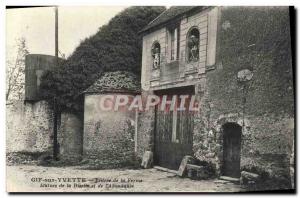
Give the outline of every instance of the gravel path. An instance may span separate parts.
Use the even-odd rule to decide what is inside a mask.
[[[220,180],[209,180],[197,181],[186,178],[181,178],[172,173],[165,172],[154,169],[126,170],[80,170],[79,167],[45,167],[29,165],[21,165],[17,166],[7,166],[7,191],[12,192],[94,192],[234,192],[241,191],[240,186]]]

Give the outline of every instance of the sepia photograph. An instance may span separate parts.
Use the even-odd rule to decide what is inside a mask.
[[[45,6],[5,6],[5,76],[6,189],[8,193],[255,193],[296,193],[295,168],[296,69],[295,56],[296,8],[292,6],[106,6],[84,6],[51,5]]]

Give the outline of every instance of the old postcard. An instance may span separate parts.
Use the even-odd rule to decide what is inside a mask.
[[[178,192],[240,192],[273,191],[295,192],[294,159],[295,76],[294,37],[294,7],[160,6],[85,6],[25,7],[6,7],[6,180],[8,192],[155,192],[159,193]]]

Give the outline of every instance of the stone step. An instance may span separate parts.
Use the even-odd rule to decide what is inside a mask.
[[[181,178],[182,177],[186,176],[187,172],[187,165],[195,162],[195,159],[191,156],[184,156],[184,157],[181,162],[180,166],[178,170],[178,174]]]
[[[169,169],[164,167],[156,166],[152,167],[157,170],[167,172],[172,173],[177,175],[178,171]]]
[[[187,169],[198,170],[203,169],[203,166],[200,166],[192,164],[187,164]]]
[[[218,184],[222,184],[231,183],[229,181],[218,179],[219,180],[215,180],[214,183]]]
[[[192,179],[200,179],[200,180],[204,179],[208,179],[209,177],[209,175],[206,169],[206,167],[197,165],[189,164],[186,165],[187,172],[187,176]]]
[[[227,176],[220,176],[219,179],[222,180],[228,181],[233,183],[237,183],[236,184],[240,183],[240,179],[238,178],[231,177]]]

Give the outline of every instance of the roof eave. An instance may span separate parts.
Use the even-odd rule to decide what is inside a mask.
[[[84,94],[105,94],[109,93],[111,94],[118,93],[118,94],[122,93],[126,94],[124,93],[133,94],[139,94],[142,92],[139,90],[105,90],[101,91],[85,91],[81,93]]]
[[[188,13],[196,10],[199,9],[202,11],[211,7],[212,6],[194,6],[196,7],[192,8],[189,10],[185,12],[175,16],[163,22],[151,27],[147,28],[150,24],[154,22],[154,20],[150,22],[147,26],[137,33],[140,35],[142,35],[146,33],[147,32],[152,32],[163,27],[167,24],[172,20],[176,19],[176,18],[178,19]],[[166,11],[162,12],[158,17],[155,18],[155,20],[159,18],[159,17],[160,16]]]

